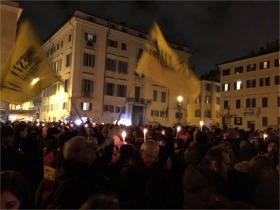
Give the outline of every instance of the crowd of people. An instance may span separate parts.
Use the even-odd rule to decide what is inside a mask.
[[[101,124],[97,125],[87,122],[78,126],[71,123],[53,122],[46,123],[28,122],[10,122],[1,125],[1,209],[211,209],[279,209],[279,130],[268,128],[263,131],[250,129],[246,130],[235,128],[202,127],[178,125],[168,127],[161,125],[129,126],[110,124]]]

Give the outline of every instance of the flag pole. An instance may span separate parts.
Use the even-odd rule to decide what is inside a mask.
[[[83,124],[83,121],[77,109],[73,100],[72,99],[71,97],[70,101],[71,99],[71,104],[72,104],[74,109],[78,115],[80,119],[82,122]]]

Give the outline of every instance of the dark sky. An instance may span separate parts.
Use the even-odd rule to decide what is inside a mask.
[[[110,20],[117,23],[125,22],[126,26],[148,33],[153,21],[157,21],[166,39],[172,42],[188,46],[192,54],[190,61],[191,65],[195,64],[197,74],[199,75],[209,72],[210,69],[216,69],[216,64],[247,55],[248,50],[258,51],[261,47],[265,47],[266,43],[276,41],[279,37],[279,1],[175,1],[74,1],[16,1],[23,10],[20,21],[28,18],[31,22],[41,41],[46,40],[64,22],[71,16],[76,9]]]

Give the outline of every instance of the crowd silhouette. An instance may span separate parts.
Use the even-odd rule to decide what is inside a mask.
[[[264,130],[243,129],[227,127],[220,128],[216,127],[177,125],[170,127],[159,125],[129,126],[110,124],[93,124],[88,121],[80,126],[76,125],[71,122],[25,122],[18,121],[1,124],[1,209],[173,209],[279,209],[279,129],[268,128]],[[148,130],[144,135],[144,128]],[[181,127],[180,131],[177,126]]]

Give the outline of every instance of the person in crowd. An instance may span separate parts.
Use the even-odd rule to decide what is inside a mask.
[[[238,159],[237,157],[238,162],[245,161],[250,161],[250,160],[255,154],[255,150],[253,142],[254,142],[254,137],[252,132],[250,131],[246,131],[244,135],[243,135],[239,145],[239,152]]]
[[[80,208],[80,210],[87,209],[120,209],[119,202],[115,195],[98,194],[91,197],[84,202]]]
[[[269,156],[265,155],[255,155],[250,161],[250,168],[254,178],[256,182],[253,189],[253,205],[254,205],[256,209],[279,209],[279,174],[276,169],[272,159]]]
[[[24,175],[17,171],[12,170],[10,171],[2,171],[0,175],[1,177],[1,182],[0,180],[1,186],[1,209],[33,209],[34,197],[34,192],[33,192],[31,183],[24,177]]]
[[[34,137],[35,136],[32,137],[28,131],[28,124],[24,123],[18,123],[14,126],[15,134],[15,146],[18,150],[18,153],[20,157],[20,163],[22,168],[21,171],[24,175],[32,184],[35,190],[39,184],[41,180],[42,173],[40,167],[41,169],[42,165],[40,162],[39,147],[38,143]]]
[[[184,198],[183,207],[189,209],[198,208],[202,209],[209,208],[220,208],[227,204],[228,200],[228,189],[227,185],[228,177],[228,173],[230,165],[230,160],[229,156],[228,151],[223,148],[219,146],[213,146],[206,154],[201,164],[195,165],[189,165],[185,171],[183,178],[182,183],[184,194]]]
[[[240,138],[239,133],[238,135],[238,130],[235,128],[228,128],[225,134],[226,139],[231,145],[231,149],[233,153],[234,157],[232,156],[231,160],[232,160],[233,165],[237,162],[239,162],[239,148],[240,148],[239,146],[241,141]]]
[[[269,139],[265,142],[265,150],[269,156],[270,156],[274,163],[275,167],[279,167],[279,137],[277,136],[275,136]]]
[[[185,151],[184,155],[184,159],[186,166],[193,164],[199,164],[204,157],[207,152],[211,146],[209,143],[210,140],[207,138],[209,137],[206,132],[202,132],[198,130],[197,130],[194,136],[194,143]]]
[[[64,145],[63,150],[63,155],[65,162],[64,167],[64,173],[58,177],[58,187],[57,192],[55,198],[55,207],[59,209],[77,209],[90,197],[97,194],[106,192],[107,187],[107,179],[100,170],[97,169],[94,165],[96,158],[96,145],[90,142],[86,141],[85,137],[81,136],[76,136],[67,141]]]
[[[159,147],[156,141],[152,140],[148,140],[142,144],[138,153],[138,157],[136,160],[136,166],[142,169],[147,169],[155,165],[156,162],[158,158],[159,152]]]
[[[20,150],[14,146],[15,139],[15,133],[14,129],[10,126],[3,125],[5,126],[1,126],[1,152],[1,171],[8,170],[14,170],[21,171],[20,157],[19,152],[20,154]]]

